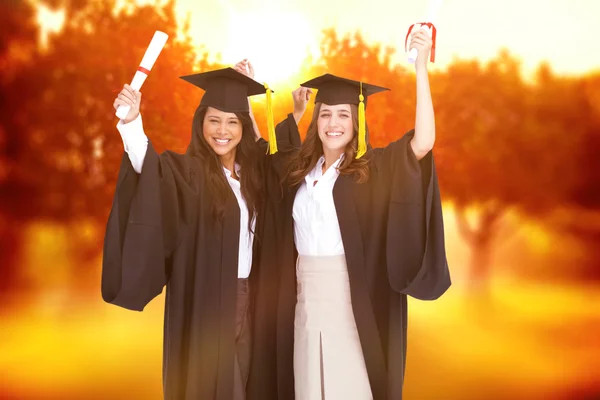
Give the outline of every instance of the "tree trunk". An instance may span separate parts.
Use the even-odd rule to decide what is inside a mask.
[[[458,207],[456,215],[458,231],[468,244],[471,251],[471,257],[469,262],[468,277],[468,287],[470,291],[481,295],[488,296],[490,291],[490,284],[492,277],[492,273],[491,258],[493,249],[492,245],[497,236],[499,224],[498,223],[502,218],[504,210],[494,205],[486,205],[478,213],[478,222],[475,227],[472,227],[467,220],[465,215],[466,211],[464,207]]]
[[[22,225],[18,222],[0,212],[0,306],[0,310],[10,307],[11,301],[15,301],[14,294],[25,289],[25,283],[20,279],[18,263],[19,253],[22,246],[22,232],[21,234]]]
[[[468,276],[469,278],[469,285],[471,289],[482,294],[487,294],[489,291],[489,284],[492,277],[491,264],[491,256],[492,250],[491,245],[493,236],[490,227],[480,227],[475,233],[470,247],[471,253]]]

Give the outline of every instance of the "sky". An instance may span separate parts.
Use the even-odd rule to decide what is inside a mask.
[[[308,54],[318,55],[322,29],[333,27],[341,34],[359,30],[368,43],[395,47],[398,51],[394,62],[405,63],[404,40],[409,25],[424,20],[432,3],[439,4],[434,20],[438,33],[435,68],[444,68],[456,58],[487,60],[496,56],[501,48],[507,48],[521,60],[525,75],[531,74],[544,60],[550,64],[555,73],[576,75],[600,69],[600,47],[594,40],[600,36],[600,24],[596,23],[600,10],[600,0],[508,0],[496,1],[470,0],[362,0],[177,0],[176,13],[181,20],[189,18],[191,22],[191,36],[196,45],[205,47],[211,54],[220,53],[224,63],[233,63],[247,57],[256,64],[256,80],[274,82],[281,81],[294,74]],[[56,25],[59,18],[46,11],[39,19],[43,25]],[[138,0],[143,4],[156,0]]]
[[[406,62],[403,50],[407,29],[413,23],[422,21],[428,13],[429,4],[437,0],[412,1],[392,0],[290,0],[286,1],[254,0],[178,0],[177,11],[183,19],[187,13],[192,21],[192,38],[210,50],[223,52],[223,61],[232,62],[247,55],[261,65],[267,63],[281,65],[283,70],[292,69],[301,62],[309,51],[318,52],[321,30],[328,27],[335,27],[339,33],[360,31],[368,42],[392,46],[399,50],[397,62]],[[533,72],[542,61],[548,61],[556,73],[581,74],[600,67],[600,47],[595,40],[600,34],[600,24],[596,24],[600,11],[600,2],[596,0],[513,0],[492,1],[472,0],[441,0],[434,21],[438,30],[436,66],[442,68],[456,58],[475,58],[487,60],[495,56],[500,48],[505,47],[522,59],[525,72]],[[282,53],[272,54],[269,50],[269,45],[277,49],[286,48]]]

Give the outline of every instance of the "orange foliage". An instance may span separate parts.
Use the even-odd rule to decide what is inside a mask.
[[[35,17],[30,1],[12,0],[0,3],[0,238],[0,297],[30,284],[27,301],[17,292],[12,301],[26,303],[18,307],[0,299],[6,327],[0,336],[0,362],[9,374],[0,391],[8,397],[109,398],[122,395],[160,397],[161,302],[153,302],[150,313],[136,314],[100,303],[98,257],[123,147],[111,105],[117,89],[130,80],[155,29],[165,30],[171,37],[143,88],[142,112],[147,133],[158,150],[184,151],[190,138],[192,115],[203,93],[177,78],[187,73],[221,67],[208,62],[208,55],[193,47],[188,37],[174,40],[178,28],[173,1],[163,5],[135,6],[132,0],[118,13],[113,12],[116,0],[48,0],[51,7],[66,7],[66,23],[62,31],[50,38],[47,52],[37,52]],[[570,78],[556,77],[548,66],[541,66],[535,83],[525,83],[517,59],[503,51],[485,66],[475,61],[457,60],[447,70],[430,73],[436,116],[437,138],[435,152],[443,200],[455,202],[461,220],[461,207],[476,206],[482,223],[476,231],[460,222],[456,223],[484,261],[495,244],[497,222],[509,207],[528,217],[539,218],[560,207],[553,224],[566,225],[574,218],[568,207],[585,207],[592,217],[600,207],[600,74]],[[598,394],[598,340],[593,327],[598,325],[596,288],[518,285],[498,280],[490,286],[500,305],[481,314],[467,308],[484,303],[462,298],[458,284],[438,303],[412,303],[412,328],[409,354],[406,395],[452,398],[596,398]],[[307,59],[294,83],[327,72],[392,88],[369,99],[367,117],[373,146],[383,146],[413,128],[415,109],[415,79],[409,66],[392,64],[393,49],[365,42],[359,33],[340,38],[333,28],[323,32],[321,59]],[[571,232],[599,241],[600,226],[588,228],[591,218],[579,217],[579,224],[571,224]],[[277,122],[293,109],[290,94],[276,91],[275,114]],[[262,99],[252,99],[263,137],[266,131]],[[562,258],[552,268],[571,273],[580,265],[563,265]],[[313,104],[299,126],[305,132]],[[514,270],[523,269],[524,257],[510,265]],[[23,235],[28,235],[27,247],[21,248]],[[454,275],[460,266],[450,259]],[[442,355],[436,349],[452,349]],[[590,280],[587,272],[580,279]]]
[[[185,32],[182,40],[174,40],[178,29],[173,1],[163,5],[136,6],[129,0],[120,12],[115,12],[116,0],[88,2],[55,0],[50,5],[66,7],[65,27],[50,38],[47,52],[33,52],[37,33],[30,3],[23,0],[9,3],[18,6],[0,14],[0,39],[0,78],[2,106],[0,113],[0,248],[5,255],[19,243],[13,233],[27,221],[48,220],[69,224],[91,219],[99,228],[105,223],[123,150],[111,104],[122,84],[129,82],[156,28],[165,31],[171,37],[143,88],[142,112],[147,133],[157,150],[184,151],[190,138],[192,117],[202,93],[177,77],[192,72],[222,67],[208,62],[208,54],[193,47]],[[542,216],[559,205],[580,205],[597,210],[600,194],[594,182],[600,179],[599,152],[600,102],[600,77],[557,78],[547,67],[541,67],[536,84],[526,84],[522,77],[519,64],[510,54],[503,52],[486,66],[474,61],[455,61],[446,71],[430,72],[436,115],[437,137],[435,152],[443,198],[460,206],[491,207],[487,215],[499,215],[510,206],[532,216]],[[365,42],[359,33],[340,38],[334,29],[323,31],[322,56],[316,60],[308,59],[302,67],[302,79],[327,72],[386,86],[392,90],[370,97],[366,113],[373,146],[383,146],[413,127],[415,110],[415,78],[410,66],[392,64],[393,49]],[[277,121],[293,109],[290,94],[276,92],[275,114]],[[101,239],[80,245],[75,237],[72,247],[89,259],[99,251]],[[10,48],[32,49],[27,57],[11,58]],[[254,108],[264,136],[264,106]],[[299,126],[304,133],[313,105]]]

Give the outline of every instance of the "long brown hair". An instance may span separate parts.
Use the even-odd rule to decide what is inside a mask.
[[[307,174],[314,168],[320,158],[323,154],[323,146],[318,134],[318,119],[322,103],[320,102],[315,104],[311,121],[309,125],[306,137],[298,153],[291,158],[287,168],[287,172],[284,179],[284,183],[292,187],[296,186],[302,183]],[[351,113],[353,125],[353,139],[348,143],[344,152],[344,158],[338,168],[340,175],[353,175],[356,183],[363,183],[367,181],[369,177],[368,159],[364,156],[356,160],[356,153],[358,146],[358,108],[355,104],[350,104]],[[369,141],[369,133],[367,128],[367,144]]]
[[[259,209],[262,201],[262,177],[259,147],[256,143],[254,129],[249,113],[239,112],[234,114],[239,118],[242,125],[242,138],[236,149],[235,161],[240,165],[240,183],[242,195],[246,202],[249,214],[248,229],[252,232],[252,221]],[[192,125],[192,139],[187,153],[199,155],[203,160],[202,164],[204,167],[209,189],[212,194],[212,203],[211,207],[213,216],[216,220],[221,220],[224,214],[227,196],[231,196],[231,190],[224,172],[221,160],[206,141],[203,134],[203,123],[208,107],[200,105],[195,113]]]

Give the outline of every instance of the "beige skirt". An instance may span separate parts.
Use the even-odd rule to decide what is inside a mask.
[[[361,346],[352,309],[348,274],[344,255],[319,257],[302,255],[298,258],[296,269],[298,286],[295,316],[294,361],[295,395],[297,400],[368,400],[373,399]]]

